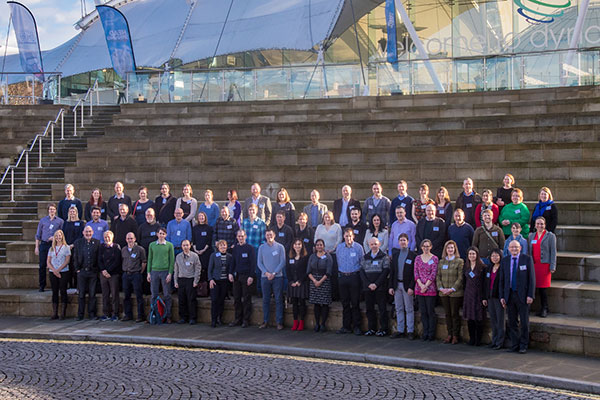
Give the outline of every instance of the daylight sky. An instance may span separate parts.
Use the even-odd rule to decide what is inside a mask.
[[[39,34],[41,49],[45,50],[54,48],[77,34],[73,24],[81,18],[81,0],[16,0],[28,7],[36,19]],[[0,58],[4,55],[10,10],[6,0],[0,0]],[[17,52],[14,31],[11,23],[11,30],[9,35],[8,48],[8,54]],[[88,13],[95,8],[93,0],[85,0],[85,4]]]

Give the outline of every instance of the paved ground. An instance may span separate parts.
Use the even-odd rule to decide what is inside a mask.
[[[562,393],[520,386],[522,383],[600,394],[600,359],[534,351],[522,355],[460,345],[445,345],[438,342],[427,342],[336,334],[332,332],[323,333],[265,330],[221,327],[214,329],[202,324],[194,326],[184,325],[154,326],[125,322],[73,321],[49,321],[45,318],[0,318],[0,337],[27,340],[45,340],[50,339],[93,342],[111,342],[112,346],[35,343],[9,343],[14,339],[4,339],[0,344],[0,369],[7,377],[0,374],[0,398],[6,397],[1,390],[10,390],[19,396],[26,396],[18,390],[31,390],[34,398],[37,390],[42,390],[48,383],[37,379],[43,370],[51,385],[60,386],[68,379],[77,387],[80,381],[89,382],[90,375],[98,382],[96,387],[109,388],[117,393],[100,398],[126,398],[131,391],[137,392],[129,398],[136,398],[150,390],[168,390],[152,384],[161,377],[152,371],[160,361],[170,368],[195,377],[206,377],[207,382],[227,383],[229,389],[254,387],[255,382],[272,375],[276,386],[264,386],[265,390],[274,387],[281,394],[290,393],[291,399],[296,382],[305,391],[316,386],[328,397],[340,397],[356,391],[363,397],[402,397],[434,398],[417,390],[425,391],[429,384],[415,386],[412,382],[431,382],[431,387],[441,398],[444,387],[460,388],[464,384],[466,392],[453,398],[475,398],[480,395],[489,398],[546,398],[568,396]],[[472,380],[435,375],[441,372],[505,380],[516,384],[513,388],[486,381],[485,391],[472,390]],[[238,350],[263,354],[257,357],[248,354],[214,353],[203,350],[170,350],[142,347],[120,347],[117,343],[192,347],[225,351]],[[352,367],[352,373],[345,379],[346,374],[327,372],[342,364],[334,359],[364,363]],[[55,364],[82,375],[84,379],[56,373]],[[396,367],[418,368],[434,372],[424,374],[394,369]],[[267,398],[266,393],[248,391],[247,397]],[[318,361],[295,360],[290,357],[315,357]],[[197,390],[207,385],[186,385],[186,390]],[[377,388],[384,390],[404,390],[405,394],[394,392],[376,392]],[[131,376],[131,365],[145,367],[135,368],[137,375]],[[323,380],[316,380],[312,371],[318,371]],[[387,377],[379,383],[373,375]],[[511,389],[516,393],[493,392]],[[213,369],[207,367],[202,360],[208,360]],[[404,384],[392,388],[392,382]],[[172,398],[180,397],[181,392],[177,391]],[[249,366],[239,370],[237,364]],[[140,385],[131,388],[124,383]],[[47,398],[47,393],[41,393],[40,398]],[[453,387],[443,379],[451,379]]]
[[[479,378],[475,379],[456,375],[420,371],[394,367],[275,355],[140,345],[120,344],[100,344],[88,342],[55,342],[44,340],[17,340],[5,339],[1,342],[0,359],[0,399],[38,399],[125,399],[130,398],[163,399],[198,398],[238,399],[253,398],[310,398],[344,399],[365,398],[388,399],[558,399],[590,398],[583,395],[561,391]]]

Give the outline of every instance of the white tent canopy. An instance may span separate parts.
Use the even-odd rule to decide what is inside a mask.
[[[222,55],[247,51],[270,49],[311,50],[320,43],[328,43],[340,35],[353,24],[352,7],[357,20],[384,0],[234,0],[218,48],[217,47],[230,5],[230,1],[219,0],[138,0],[117,7],[128,19],[137,66],[142,67],[159,67],[172,58],[177,58],[186,63],[211,57],[215,54]],[[65,76],[112,67],[100,21],[96,19],[86,29],[70,40],[54,49],[42,52],[46,71],[61,71]],[[5,71],[21,71],[18,54],[6,57]]]

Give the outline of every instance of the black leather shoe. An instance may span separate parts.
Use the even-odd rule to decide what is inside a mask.
[[[527,349],[523,348],[518,350],[519,354],[525,354],[527,353]]]

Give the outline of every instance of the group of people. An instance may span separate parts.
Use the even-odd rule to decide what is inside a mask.
[[[65,318],[68,285],[76,285],[79,295],[78,320],[83,318],[87,293],[89,318],[96,318],[95,290],[98,277],[102,291],[104,320],[119,319],[119,286],[124,290],[124,321],[133,319],[131,295],[137,296],[137,322],[145,321],[143,294],[148,281],[153,303],[161,293],[166,306],[166,322],[171,323],[171,292],[178,290],[180,323],[196,324],[197,292],[211,292],[211,326],[221,325],[225,299],[232,290],[236,315],[231,325],[249,326],[252,309],[251,295],[256,289],[263,302],[263,329],[269,326],[271,297],[275,300],[277,329],[283,329],[284,294],[293,307],[293,330],[303,330],[308,302],[314,306],[314,331],[325,332],[331,302],[340,299],[343,309],[343,325],[337,332],[381,337],[390,334],[387,305],[393,297],[397,326],[393,337],[415,338],[414,313],[416,300],[423,327],[422,340],[433,340],[436,324],[434,309],[438,298],[445,311],[448,334],[444,342],[455,344],[460,341],[461,315],[468,322],[469,344],[480,345],[486,308],[490,316],[493,348],[503,348],[506,310],[512,351],[527,352],[529,308],[538,288],[541,304],[538,315],[545,317],[548,312],[547,290],[556,267],[556,229],[558,214],[550,189],[542,187],[532,213],[523,202],[523,192],[514,186],[514,178],[508,173],[494,195],[490,189],[477,194],[470,178],[464,180],[463,189],[453,206],[447,189],[441,186],[431,200],[427,184],[420,185],[418,198],[410,197],[405,180],[397,184],[398,195],[390,201],[377,181],[372,186],[373,194],[362,203],[352,197],[352,188],[345,184],[331,211],[321,202],[318,190],[311,191],[311,201],[298,215],[286,189],[280,188],[274,201],[262,194],[259,183],[251,185],[251,194],[241,205],[236,190],[230,190],[222,207],[214,202],[212,190],[204,191],[204,203],[194,199],[191,185],[184,185],[180,198],[172,197],[168,183],[161,184],[161,194],[153,201],[149,199],[147,187],[140,187],[135,203],[125,194],[122,182],[115,183],[114,194],[105,202],[99,189],[94,189],[85,207],[74,195],[73,185],[65,185],[65,199],[48,207],[48,215],[40,220],[36,236],[36,252],[40,258],[39,291],[45,290],[47,269],[52,287],[53,318]],[[361,330],[360,299],[365,300],[368,328]],[[62,298],[62,307],[58,316],[59,294]]]

